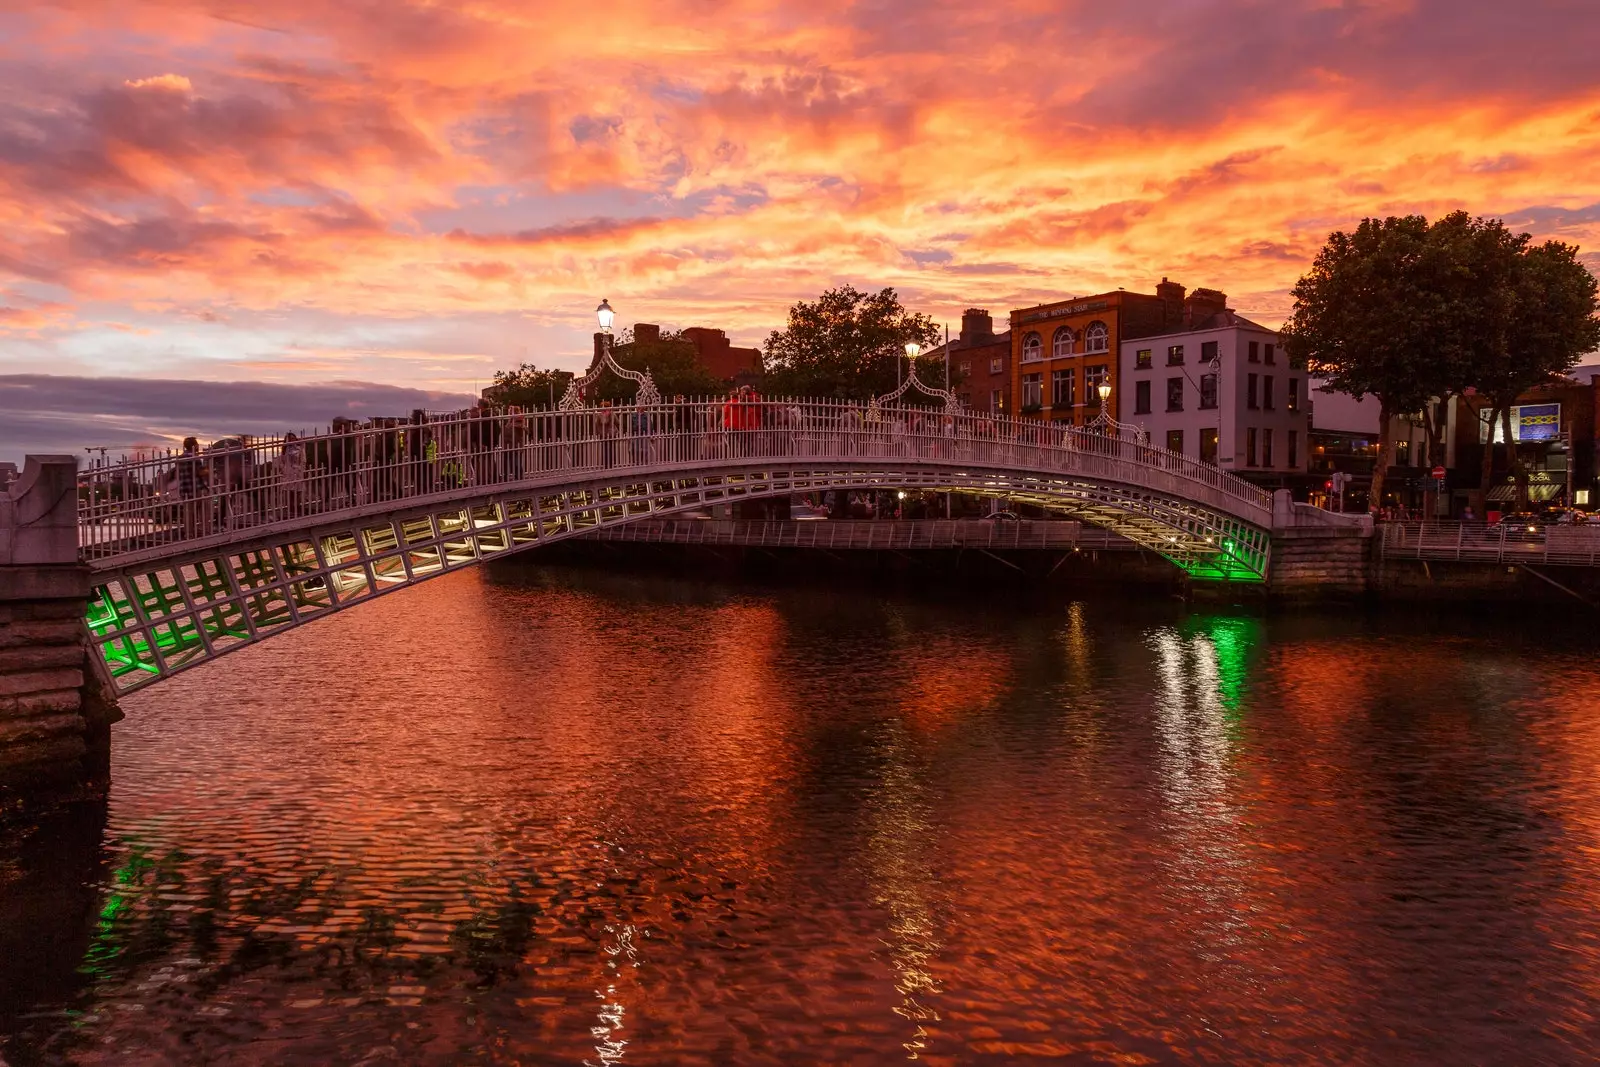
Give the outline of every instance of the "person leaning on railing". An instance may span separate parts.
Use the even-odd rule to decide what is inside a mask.
[[[291,518],[303,514],[306,466],[304,446],[295,433],[285,433],[281,452],[275,463],[275,468],[280,515],[284,518]]]

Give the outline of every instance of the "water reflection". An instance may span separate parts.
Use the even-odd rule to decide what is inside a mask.
[[[27,968],[0,968],[0,1027],[11,1064],[290,1064],[959,1062],[996,1064],[1044,1055],[1086,1062],[1575,1062],[1587,1055],[1600,979],[1595,857],[1600,849],[1593,650],[1348,620],[1277,620],[1081,602],[1039,612],[818,590],[770,592],[608,575],[545,573],[513,586],[462,573],[282,637],[139,695],[119,727],[110,810],[4,849],[0,880],[0,948]]]

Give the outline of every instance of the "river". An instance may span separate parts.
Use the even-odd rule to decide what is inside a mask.
[[[758,588],[579,571],[539,571],[520,584],[462,572],[360,607],[184,674],[125,701],[106,808],[40,834],[0,863],[0,916],[15,957],[0,988],[0,1046],[8,1063],[298,1065],[992,1063],[1051,1057],[1070,1064],[1563,1064],[1591,1062],[1600,1027],[1600,639],[1507,618],[1253,615],[1116,599],[1027,606],[839,588]]]

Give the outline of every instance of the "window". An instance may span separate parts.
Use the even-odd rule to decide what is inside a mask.
[[[1257,446],[1257,431],[1255,427],[1251,427],[1246,429],[1246,466],[1251,467],[1256,466]]]
[[[1169,346],[1167,354],[1167,366],[1173,366],[1182,365],[1184,362],[1184,346],[1181,344]]]
[[[1184,434],[1182,430],[1169,430],[1167,433],[1167,440],[1166,447],[1168,451],[1181,455],[1183,452],[1183,440]]]
[[[1218,439],[1218,429],[1213,427],[1200,429],[1200,460],[1214,466],[1217,465]]]
[[[989,408],[991,411],[1000,412],[1004,410],[1003,396],[1002,390],[991,390]]]
[[[1003,358],[998,357],[990,359],[990,374],[998,374],[1004,371]]]
[[[1022,362],[1032,362],[1041,360],[1043,357],[1041,337],[1036,333],[1030,332],[1022,339]]]
[[[1287,433],[1287,466],[1292,469],[1298,469],[1299,465],[1298,460],[1298,431],[1290,430]]]
[[[1199,405],[1200,409],[1216,409],[1218,405],[1217,374],[1213,373],[1202,374],[1199,381],[1200,398]]]
[[[1035,410],[1042,406],[1042,383],[1043,377],[1040,372],[1022,375],[1022,387],[1021,406],[1024,411]]]
[[[1073,354],[1073,347],[1075,339],[1073,332],[1069,327],[1061,327],[1055,331],[1053,338],[1052,355],[1056,357],[1069,356]]]
[[[1074,403],[1075,381],[1075,372],[1073,368],[1052,371],[1051,380],[1051,403],[1053,408],[1072,407]]]
[[[1150,369],[1152,365],[1152,349],[1141,349],[1136,351],[1135,369]]]
[[[1299,379],[1293,378],[1287,379],[1287,396],[1286,407],[1289,412],[1299,412]],[[1291,459],[1291,467],[1294,463]]]
[[[1246,405],[1248,409],[1255,410],[1259,408],[1258,399],[1258,374],[1251,373],[1247,375]]]
[[[1274,379],[1272,375],[1263,376],[1262,389],[1262,397],[1264,409],[1269,411],[1274,410]]]
[[[1087,327],[1085,333],[1085,346],[1084,351],[1088,353],[1099,353],[1108,351],[1108,342],[1109,334],[1106,325],[1102,322],[1097,320]]]
[[[1262,435],[1262,466],[1268,468],[1273,467],[1273,449],[1274,431],[1270,428],[1265,428]]]
[[[1107,379],[1107,365],[1097,365],[1085,368],[1085,403],[1090,406],[1099,406],[1100,402],[1098,391],[1099,384]]]
[[[1214,364],[1219,361],[1218,342],[1214,341],[1208,341],[1201,344],[1201,359],[1203,363]]]
[[[1181,412],[1183,408],[1183,377],[1178,377],[1167,378],[1167,404],[1166,411],[1171,412]]]
[[[961,375],[965,376],[969,376],[971,372],[971,361],[970,359],[960,361],[958,365],[958,369]]]
[[[1149,414],[1151,410],[1151,382],[1147,380],[1141,380],[1135,383],[1135,403],[1134,414]]]
[[[1264,344],[1264,360],[1266,364],[1275,364],[1275,345],[1271,343]]]
[[[1259,352],[1260,344],[1257,340],[1248,342],[1248,360],[1251,364],[1260,362],[1260,356]]]

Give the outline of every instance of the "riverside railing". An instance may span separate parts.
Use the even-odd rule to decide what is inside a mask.
[[[784,461],[910,464],[1068,475],[1140,487],[1270,522],[1271,494],[1209,464],[1145,444],[1128,426],[1069,427],[984,413],[795,398],[749,401],[718,398],[568,410],[469,412],[337,423],[323,434],[225,438],[207,449],[92,460],[78,478],[80,545],[90,562],[160,545],[212,539],[244,529],[398,505],[402,502],[504,486],[556,484],[593,473],[663,475]]]
[[[1493,524],[1445,522],[1441,523],[1386,523],[1381,526],[1380,548],[1385,557],[1521,564],[1533,563],[1572,566],[1600,566],[1600,525],[1588,524],[1499,523]]]
[[[856,520],[731,520],[691,519],[643,520],[593,531],[584,537],[607,541],[843,550],[916,550],[977,548],[996,550],[1140,550],[1136,543],[1111,531],[1073,521],[970,519]]]

